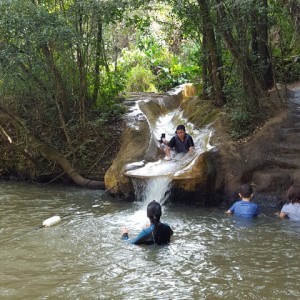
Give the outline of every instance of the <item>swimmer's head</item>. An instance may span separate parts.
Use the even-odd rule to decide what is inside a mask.
[[[240,186],[240,190],[239,193],[242,198],[244,198],[248,199],[252,197],[253,193],[253,189],[251,185],[249,184],[244,184]]]
[[[300,186],[295,184],[294,184],[290,186],[287,192],[287,197],[289,201],[289,202],[293,203],[297,203],[300,202]]]
[[[150,220],[151,223],[156,224],[160,221],[160,218],[162,214],[161,205],[157,202],[154,200],[150,202],[147,207],[147,216]]]

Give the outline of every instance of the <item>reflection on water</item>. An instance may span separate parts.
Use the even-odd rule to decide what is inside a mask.
[[[146,220],[145,204],[141,202],[128,203],[113,199],[106,194],[100,199],[100,192],[62,187],[46,187],[0,183],[0,246],[0,299],[173,299],[300,299],[299,266],[300,226],[287,220],[281,221],[275,218],[272,212],[265,211],[265,216],[244,223],[233,217],[229,217],[221,210],[165,204],[162,219],[171,225],[174,235],[169,246],[135,246],[120,240],[120,228],[124,226],[128,227],[131,235],[137,234]],[[34,230],[46,219],[54,215],[63,215],[74,212],[56,226]],[[1,242],[13,236],[19,237],[8,242]]]

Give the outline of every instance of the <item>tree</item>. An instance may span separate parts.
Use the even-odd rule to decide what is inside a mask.
[[[3,99],[12,99],[11,102],[4,103],[4,108],[11,111],[16,117],[26,120],[26,127],[32,135],[40,141],[47,140],[47,144],[55,150],[56,145],[62,132],[68,146],[68,152],[72,152],[72,160],[76,162],[76,154],[70,132],[79,127],[84,128],[86,121],[86,115],[92,109],[96,109],[102,99],[98,89],[105,88],[100,77],[112,78],[104,74],[109,72],[106,50],[103,39],[105,28],[108,24],[120,18],[124,12],[126,1],[107,1],[103,2],[93,1],[67,0],[63,1],[35,0],[5,0],[0,2],[0,84],[0,94]],[[44,135],[45,127],[53,128],[51,138]],[[109,105],[114,102],[111,98],[118,90],[114,90],[105,100],[109,98]],[[25,137],[23,146],[25,150],[29,139]],[[9,132],[4,128],[8,125],[2,123],[2,132]],[[105,113],[109,112],[111,108],[107,106]],[[10,129],[18,130],[18,126]],[[102,107],[106,107],[104,101]],[[48,157],[54,159],[53,155]],[[60,151],[56,151],[57,156]]]
[[[295,0],[280,0],[279,3],[285,7],[287,9],[288,13],[293,21],[294,28],[298,35],[299,38],[300,36],[300,5],[299,1]]]
[[[225,97],[223,93],[223,87],[224,83],[221,68],[221,55],[218,50],[218,46],[216,40],[213,23],[210,13],[210,9],[209,9],[207,0],[198,0],[199,5],[202,18],[203,30],[203,40],[205,41],[203,44],[204,48],[204,52],[208,54],[208,62],[210,66],[208,69],[210,74],[211,82],[213,91],[212,95],[214,102],[217,106],[222,106],[225,101]]]

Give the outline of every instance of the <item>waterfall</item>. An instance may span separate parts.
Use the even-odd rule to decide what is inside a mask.
[[[168,197],[172,184],[172,177],[168,176],[157,176],[159,177],[144,178],[132,177],[132,182],[134,187],[135,193],[136,202],[137,209],[133,215],[128,215],[127,218],[128,220],[134,228],[140,228],[140,226],[145,226],[149,221],[145,213],[147,209],[148,204],[153,200],[154,200],[160,203],[162,207],[163,212],[165,208],[163,204],[164,204]]]
[[[194,140],[195,148],[194,153],[182,156],[182,153],[177,154],[173,153],[171,161],[166,161],[163,159],[159,159],[154,162],[137,162],[127,165],[128,170],[125,174],[131,177],[135,193],[135,197],[138,202],[138,206],[145,208],[150,201],[155,200],[163,206],[164,202],[167,200],[172,184],[172,178],[181,174],[190,168],[198,155],[212,148],[209,143],[212,130],[209,126],[200,129],[196,129],[195,126],[182,116],[182,112],[175,110],[175,112],[170,112],[158,118],[154,124],[149,123],[152,130],[152,134],[155,136],[155,140],[159,140],[161,133],[165,133],[169,139],[174,135],[174,128],[176,128],[176,124],[185,124]],[[173,120],[175,115],[177,120]]]
[[[149,118],[144,114],[149,126],[151,135],[150,145],[149,149],[154,153],[159,153],[155,159],[148,161],[144,160],[127,164],[125,174],[131,178],[133,185],[136,199],[139,207],[146,207],[150,201],[155,200],[163,206],[169,195],[172,184],[172,179],[181,176],[193,168],[195,162],[198,156],[204,152],[209,151],[212,147],[209,142],[213,130],[209,125],[201,128],[198,128],[185,117],[180,107],[157,116],[153,111]],[[193,138],[195,147],[194,151],[185,155],[171,151],[172,161],[167,161],[163,159],[164,155],[160,144],[161,134],[165,134],[167,140],[169,140],[174,136],[176,127],[180,124],[184,124],[188,134]],[[158,104],[163,107],[163,100]],[[140,101],[141,102],[144,106],[146,101]],[[153,147],[155,142],[158,149]],[[141,109],[136,110],[141,113]]]
[[[135,194],[137,200],[142,202],[142,206],[143,205],[147,206],[150,201],[155,200],[163,205],[167,199],[171,188],[172,182],[172,177],[166,176],[157,176],[159,177],[143,178],[144,179],[138,178],[133,178],[133,183]]]

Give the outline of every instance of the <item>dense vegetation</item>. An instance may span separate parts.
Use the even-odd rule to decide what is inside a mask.
[[[300,19],[300,4],[298,0],[247,0],[243,1],[229,0],[163,0],[149,1],[129,0],[1,0],[0,5],[0,125],[1,142],[0,174],[13,171],[27,173],[30,178],[46,174],[59,173],[59,165],[76,183],[87,184],[81,177],[74,177],[75,169],[85,176],[98,177],[99,170],[97,164],[101,161],[109,161],[113,150],[117,150],[118,131],[112,129],[120,128],[119,118],[124,111],[122,99],[126,93],[134,91],[165,91],[183,82],[193,82],[198,88],[200,97],[225,110],[230,118],[232,137],[238,139],[251,133],[257,124],[264,120],[268,114],[266,92],[277,83],[286,83],[298,80],[300,75],[299,51]],[[102,153],[95,150],[100,142]],[[106,166],[102,165],[103,173]]]

